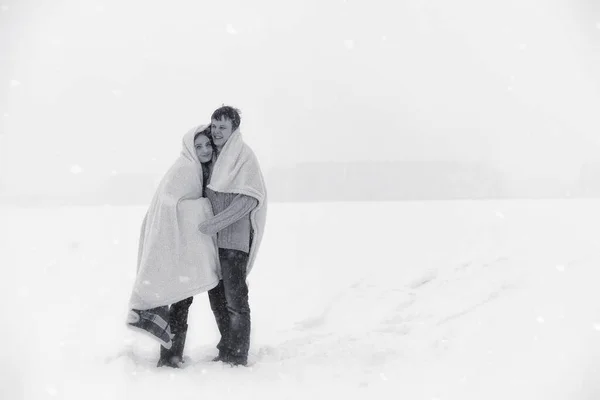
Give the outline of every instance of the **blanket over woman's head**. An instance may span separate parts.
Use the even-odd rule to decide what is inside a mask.
[[[183,138],[183,148],[180,156],[167,172],[159,184],[142,225],[139,244],[137,276],[130,301],[130,309],[145,310],[171,304],[215,287],[220,280],[220,270],[215,238],[199,233],[198,224],[213,216],[212,208],[208,199],[202,197],[202,166],[195,152],[194,139],[197,133],[203,131],[207,126],[200,126],[187,132]]]
[[[267,206],[267,194],[264,179],[257,159],[254,153],[244,141],[240,131],[236,129],[223,147],[214,165],[212,175],[208,186],[212,191],[227,193],[242,194],[255,198],[259,204],[249,213],[253,232],[253,236],[250,248],[247,275],[251,271],[262,240],[266,222]]]

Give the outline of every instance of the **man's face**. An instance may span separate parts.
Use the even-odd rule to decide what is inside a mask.
[[[219,147],[223,147],[233,133],[232,126],[232,121],[223,117],[219,120],[211,119],[211,133],[215,146]]]

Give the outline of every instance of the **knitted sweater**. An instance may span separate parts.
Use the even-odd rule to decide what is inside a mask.
[[[219,248],[238,250],[249,253],[252,227],[249,214],[258,204],[257,200],[249,196],[238,194],[216,192],[206,187],[206,196],[212,205],[214,217],[207,219],[199,225],[199,230],[203,233],[209,235],[217,234],[217,244]]]

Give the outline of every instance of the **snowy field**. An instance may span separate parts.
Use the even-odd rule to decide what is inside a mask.
[[[1,316],[0,399],[255,399],[334,399],[486,400],[499,399],[600,400],[600,200],[547,201],[514,201],[303,204],[270,204],[266,237],[250,280],[253,333],[249,368],[232,368],[207,361],[216,354],[217,331],[205,294],[196,297],[191,309],[185,370],[155,369],[159,345],[124,326],[127,304],[134,277],[138,234],[145,207],[0,208]]]

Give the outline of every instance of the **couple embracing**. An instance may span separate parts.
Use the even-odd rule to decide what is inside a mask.
[[[256,156],[243,140],[239,128],[241,121],[239,113],[235,108],[224,106],[213,112],[210,125],[195,127],[184,135],[181,155],[167,172],[159,184],[142,224],[139,244],[137,274],[129,306],[127,325],[157,340],[160,344],[160,356],[158,366],[180,367],[183,361],[183,353],[188,327],[188,312],[194,296],[207,290],[210,304],[221,338],[217,346],[219,353],[213,361],[220,361],[234,366],[247,364],[251,326],[248,290],[246,279],[252,268],[261,242],[265,226],[267,203],[265,183]]]

